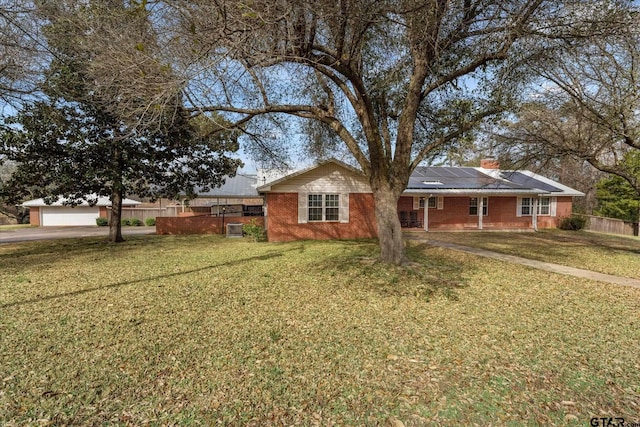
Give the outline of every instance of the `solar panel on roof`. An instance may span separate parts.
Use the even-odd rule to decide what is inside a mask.
[[[562,190],[554,186],[536,179],[525,174],[520,172],[514,171],[510,171],[508,172],[502,172],[500,176],[510,181],[528,188],[533,188],[545,191],[552,192],[561,192]]]
[[[410,178],[407,188],[412,189],[477,189],[512,190],[523,189],[521,185],[500,179],[494,178],[473,168],[433,167],[423,167],[417,168]]]

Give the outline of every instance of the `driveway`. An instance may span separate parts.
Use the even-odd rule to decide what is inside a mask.
[[[68,238],[91,237],[109,236],[109,227],[83,226],[77,227],[42,227],[22,228],[11,230],[0,230],[0,244],[7,243],[26,241],[59,239]],[[122,227],[122,232],[123,236],[151,234],[155,234],[155,227]]]

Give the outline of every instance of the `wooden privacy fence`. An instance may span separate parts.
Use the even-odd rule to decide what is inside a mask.
[[[178,216],[181,207],[174,206],[164,208],[122,208],[122,219],[127,219],[136,218],[144,222],[147,218],[152,218],[174,216]],[[111,215],[111,208],[108,208],[107,212],[109,219]]]
[[[588,215],[584,215],[589,219],[585,229],[591,231],[604,233],[634,236],[638,236],[638,224],[636,224],[617,219]]]

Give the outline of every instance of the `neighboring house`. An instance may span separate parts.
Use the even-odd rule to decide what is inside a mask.
[[[97,197],[97,202],[94,206],[90,206],[86,201],[77,206],[69,206],[64,204],[65,200],[61,196],[58,200],[51,204],[46,204],[43,198],[25,202],[20,206],[30,208],[29,216],[31,225],[36,226],[96,226],[96,218],[101,217],[107,217],[107,208],[111,207],[111,200],[107,197]],[[132,207],[141,203],[137,201],[125,198],[122,203],[123,207]],[[87,196],[88,199],[95,199],[95,196]]]
[[[571,214],[573,197],[585,194],[529,171],[503,171],[494,160],[484,160],[479,168],[467,167],[418,167],[411,176],[408,186],[398,202],[398,215],[403,228],[418,230],[536,230],[540,228],[556,227],[560,218]],[[287,241],[301,239],[343,239],[377,237],[377,228],[374,210],[375,205],[368,179],[358,170],[333,158],[315,166],[291,174],[261,186],[257,190],[266,197],[266,227],[270,241]]]

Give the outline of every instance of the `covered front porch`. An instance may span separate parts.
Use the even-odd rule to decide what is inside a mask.
[[[453,194],[449,195],[428,193],[405,195],[400,198],[397,209],[401,227],[406,231],[452,231],[475,230],[537,230],[539,225],[543,227],[556,226],[550,222],[552,210],[549,204],[549,197],[545,197],[546,206],[540,206],[540,198],[537,194],[523,197],[511,194],[498,195],[485,193],[461,194]],[[541,225],[539,212],[541,207],[546,214]]]

